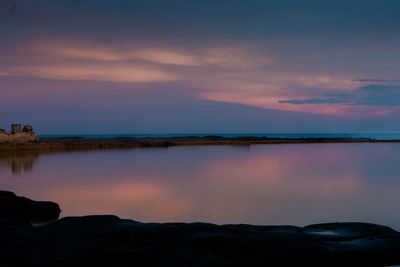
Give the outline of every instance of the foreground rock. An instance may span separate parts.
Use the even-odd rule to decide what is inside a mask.
[[[400,234],[388,227],[363,223],[336,223],[312,225],[305,227],[283,226],[223,225],[218,225],[203,223],[142,223],[131,220],[124,220],[112,215],[104,216],[66,217],[44,226],[34,227],[24,223],[10,228],[10,222],[0,221],[0,265],[21,266],[27,265],[42,266],[102,265],[117,266],[317,266],[386,266],[400,263]]]
[[[45,201],[34,201],[24,197],[17,197],[14,193],[6,191],[0,191],[0,220],[14,220],[22,222],[33,223],[48,222],[54,220],[58,218],[61,211],[59,206],[57,203]]]

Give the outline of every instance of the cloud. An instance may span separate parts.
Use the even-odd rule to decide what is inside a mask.
[[[306,104],[324,104],[328,103],[331,104],[340,103],[344,103],[348,102],[342,99],[332,98],[310,98],[312,99],[296,100],[280,100],[279,103],[286,103],[299,105]]]
[[[64,64],[60,65],[27,66],[18,67],[14,67],[10,69],[9,75],[20,76],[36,77],[50,79],[77,80],[105,81],[110,82],[137,83],[159,82],[166,81],[173,81],[177,79],[177,75],[162,71],[157,69],[131,64],[83,64],[79,65],[73,64]]]
[[[44,43],[34,44],[32,50],[39,53],[47,56],[48,58],[57,59],[71,58],[76,59],[84,59],[102,61],[118,61],[124,59],[125,56],[117,51],[113,51],[110,49],[105,48],[96,46],[92,46],[80,44],[65,44],[53,43],[49,43]],[[130,58],[125,58],[126,59]]]
[[[400,85],[379,85],[373,84],[371,85],[363,86],[348,94],[354,98],[354,104],[363,105],[378,105],[395,106],[400,105]]]
[[[321,95],[321,92],[347,92],[348,90],[336,88],[357,88],[360,83],[352,81],[352,77],[347,74],[312,73],[288,71],[282,70],[275,63],[267,68],[244,70],[235,70],[227,69],[225,74],[215,75],[208,76],[205,80],[198,82],[197,87],[204,90],[197,90],[196,97],[203,99],[248,105],[269,109],[292,111],[317,114],[341,115],[350,113],[349,108],[342,105],[343,100],[341,98],[331,99],[333,97],[315,97],[315,95]],[[312,99],[307,101],[309,105],[292,105],[295,103],[303,104],[303,99]],[[320,103],[324,101],[325,105],[315,104],[315,102]]]
[[[202,60],[204,63],[218,66],[229,69],[248,69],[257,68],[262,66],[271,64],[272,60],[269,57],[252,55],[251,51],[255,48],[248,45],[243,45],[241,46],[233,46],[214,48],[207,50]]]
[[[323,75],[324,74],[315,75],[306,74],[300,75],[292,74],[286,77],[282,77],[281,79],[285,79],[287,82],[308,87],[320,88],[327,89],[331,89],[342,90],[340,88],[354,88],[354,89],[358,87],[360,83],[357,81],[344,77],[339,77],[331,74],[327,74]]]
[[[372,85],[362,86],[352,91],[342,93],[334,94],[326,94],[324,98],[292,99],[294,100],[280,100],[279,103],[284,104],[293,104],[297,105],[314,104],[339,103],[349,105],[368,105],[391,106],[400,106],[400,85],[390,85],[370,84]]]
[[[280,97],[273,94],[256,95],[248,94],[244,92],[214,92],[199,94],[198,97],[202,99],[206,99],[221,102],[234,103],[257,107],[267,109],[301,112],[315,114],[338,115],[348,115],[353,112],[345,108],[341,105],[336,104],[322,105],[317,104],[301,105],[285,105],[279,104]]]
[[[257,56],[250,45],[233,45],[215,48],[180,47],[154,46],[144,47],[144,45],[133,42],[124,43],[96,42],[85,40],[71,40],[59,38],[61,39],[44,39],[40,41],[35,41],[26,45],[17,47],[14,54],[25,54],[24,61],[15,61],[4,70],[11,76],[21,76],[51,79],[78,80],[86,80],[137,83],[171,81],[179,80],[183,85],[203,84],[205,74],[208,80],[217,80],[220,74],[227,74],[231,71],[242,71],[260,67],[264,64],[269,64],[270,60],[263,57]],[[235,76],[242,75],[236,72]]]
[[[177,51],[167,48],[156,48],[124,47],[116,45],[106,45],[96,44],[85,41],[51,41],[41,42],[34,44],[32,50],[45,55],[50,58],[61,59],[78,59],[100,61],[122,61],[141,60],[155,63],[171,65],[194,66],[201,64],[196,58],[182,51]]]
[[[400,80],[393,80],[381,79],[365,78],[363,79],[354,79],[353,81],[357,82],[361,82],[376,83],[399,83],[400,81]]]
[[[88,80],[130,83],[175,82],[155,85],[161,90],[168,91],[172,97],[178,98],[183,95],[219,101],[244,104],[258,107],[311,113],[340,114],[347,112],[365,112],[355,109],[357,105],[371,104],[382,110],[395,106],[398,97],[393,92],[373,93],[356,89],[370,83],[392,85],[400,81],[379,79],[383,78],[396,79],[399,66],[399,37],[397,33],[400,25],[399,1],[367,1],[360,11],[360,1],[313,1],[307,4],[287,1],[250,1],[245,5],[237,1],[120,1],[115,2],[90,0],[73,3],[69,1],[35,1],[21,0],[18,18],[5,13],[0,17],[2,37],[0,44],[0,72],[9,75],[55,79]],[[1,77],[2,81],[21,80],[21,88],[32,94],[29,83],[41,83],[40,79],[5,79]],[[136,86],[129,84],[133,91],[146,91],[143,84]],[[114,96],[116,84],[111,84],[109,95]],[[381,102],[390,107],[381,107]]]
[[[14,65],[0,71],[7,71],[8,75],[68,80],[84,80],[129,83],[144,83],[177,81],[177,85],[191,90],[183,92],[197,98],[225,102],[249,105],[263,108],[319,114],[341,115],[360,111],[353,107],[359,105],[396,105],[396,97],[378,96],[373,97],[364,83],[373,79],[354,79],[354,74],[309,70],[290,69],[284,59],[276,55],[268,56],[266,46],[242,43],[219,46],[171,46],[154,43],[146,46],[141,42],[129,41],[118,43],[105,41],[95,42],[83,39],[45,39],[19,48],[23,51],[33,52],[27,62],[15,62]]]
[[[272,63],[271,59],[265,56],[255,55],[253,46],[247,44],[243,45],[231,45],[218,47],[204,48],[189,48],[167,47],[159,47],[155,46],[147,47],[143,47],[143,45],[127,44],[122,45],[118,44],[110,44],[104,43],[100,44],[82,40],[51,40],[36,42],[32,44],[30,49],[34,52],[41,54],[50,59],[75,59],[101,61],[126,61],[139,60],[159,64],[185,66],[203,66],[212,65],[227,69],[248,69],[260,67]]]
[[[199,60],[192,56],[187,54],[174,51],[165,50],[159,49],[145,49],[147,50],[142,50],[136,53],[136,57],[143,60],[163,64],[177,65],[186,66],[195,66],[200,65]]]

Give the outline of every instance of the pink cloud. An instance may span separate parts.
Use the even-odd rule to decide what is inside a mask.
[[[187,66],[195,66],[200,65],[200,62],[194,57],[190,55],[173,51],[158,49],[147,49],[145,50],[141,50],[137,52],[135,56],[139,59],[162,64],[178,65]]]
[[[173,81],[178,79],[177,75],[153,68],[131,64],[97,64],[67,64],[51,65],[29,66],[20,66],[11,68],[9,74],[16,76],[24,76],[37,77],[51,79],[78,80],[104,81],[111,82],[136,83],[161,82]]]
[[[140,60],[154,63],[170,65],[193,66],[199,65],[200,61],[196,57],[178,49],[164,48],[144,48],[140,46],[131,45],[127,46],[96,44],[88,42],[76,41],[70,41],[51,40],[44,42],[34,43],[32,50],[36,52],[44,55],[49,58],[78,59],[101,61],[122,61]]]
[[[219,66],[223,68],[230,69],[241,69],[243,70],[256,68],[271,64],[272,62],[271,58],[265,57],[267,56],[254,55],[254,47],[247,45],[237,45],[235,46],[231,46],[212,48],[207,50],[202,58],[203,62],[207,64]]]
[[[278,102],[284,98],[277,96],[251,96],[251,94],[244,95],[236,92],[206,92],[197,94],[198,98],[222,102],[234,103],[248,105],[262,108],[279,110],[300,112],[314,114],[319,114],[332,115],[345,118],[352,119],[374,117],[384,116],[392,113],[399,108],[393,107],[352,105],[340,104],[307,104],[303,105],[289,104],[282,104]]]
[[[180,87],[190,88],[186,93],[198,98],[210,100],[248,105],[262,108],[319,114],[325,114],[350,118],[360,118],[372,116],[384,116],[389,114],[393,111],[394,107],[349,105],[338,103],[328,103],[318,104],[308,103],[301,105],[278,102],[287,100],[300,99],[320,98],[327,94],[353,91],[363,83],[354,79],[354,75],[350,73],[332,73],[324,71],[288,70],[284,67],[288,64],[280,62],[278,57],[266,56],[265,49],[249,44],[233,44],[216,47],[195,47],[145,46],[134,42],[119,44],[114,44],[106,42],[100,44],[83,40],[49,39],[33,43],[21,48],[23,52],[32,51],[28,64],[23,64],[19,61],[4,69],[0,69],[0,75],[35,77],[52,79],[102,81],[124,83],[176,82]]]
[[[212,48],[190,49],[185,49],[173,47],[159,47],[155,46],[147,47],[140,45],[131,44],[127,45],[111,44],[100,44],[79,40],[50,39],[45,41],[35,42],[30,46],[32,51],[39,53],[49,58],[77,59],[81,59],[101,61],[118,61],[141,60],[159,64],[186,66],[199,66],[212,65],[229,69],[247,69],[256,68],[272,62],[271,59],[264,56],[254,55],[252,46],[246,45],[238,45]]]

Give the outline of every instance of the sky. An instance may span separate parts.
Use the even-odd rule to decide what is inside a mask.
[[[400,133],[400,0],[299,1],[293,0],[250,0],[246,1],[228,0],[112,0],[78,0],[0,0],[0,128],[9,128],[10,123],[32,124],[39,134],[177,133]]]

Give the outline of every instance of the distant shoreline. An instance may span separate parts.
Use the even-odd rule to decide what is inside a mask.
[[[219,145],[246,146],[260,144],[307,144],[330,143],[400,143],[400,139],[388,140],[379,140],[368,138],[303,138],[274,138],[249,136],[235,137],[209,136],[200,137],[198,136],[187,136],[185,137],[146,137],[142,138],[130,137],[102,138],[69,137],[55,138],[40,138],[41,141],[21,144],[6,143],[0,144],[0,151],[33,151],[42,152],[63,151],[86,150],[119,149],[146,147],[160,147],[183,146],[214,146]]]
[[[40,134],[39,138],[70,138],[74,137],[87,138],[118,138],[122,137],[127,138],[179,138],[193,136],[198,137],[217,136],[225,138],[248,137],[255,137],[259,138],[264,137],[272,138],[276,139],[281,138],[297,139],[310,138],[366,138],[380,140],[393,140],[400,139],[400,133],[267,133],[269,132],[263,133],[220,133],[216,132],[204,133],[206,132],[200,133],[192,132],[194,133],[136,133],[132,134],[126,133],[100,134]]]

